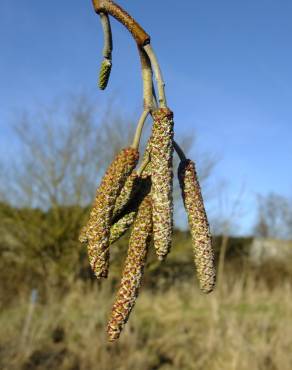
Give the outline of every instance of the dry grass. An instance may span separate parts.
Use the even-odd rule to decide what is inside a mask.
[[[264,283],[256,283],[251,275],[246,279],[230,279],[220,290],[208,296],[202,295],[192,282],[179,284],[164,292],[153,292],[143,289],[127,326],[118,343],[109,345],[106,341],[105,330],[109,309],[114,297],[110,287],[110,282],[106,282],[101,289],[94,288],[78,284],[62,299],[57,299],[52,295],[47,304],[36,304],[28,336],[23,341],[22,332],[28,308],[27,300],[20,301],[13,307],[2,312],[0,320],[0,369],[61,369],[75,370],[79,369],[118,370],[137,369],[141,370],[168,369],[252,370],[292,369],[292,318],[292,286],[287,282],[272,290],[268,289]]]

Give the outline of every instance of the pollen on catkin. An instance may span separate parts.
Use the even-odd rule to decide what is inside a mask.
[[[194,162],[188,159],[181,161],[178,170],[178,176],[179,180],[185,207],[188,217],[192,239],[195,265],[201,290],[205,293],[209,293],[214,289],[216,276],[214,261],[214,253],[212,245],[212,239],[200,187],[197,176]]]
[[[109,246],[110,230],[113,212],[116,200],[127,178],[135,167],[138,161],[139,154],[137,150],[133,148],[127,148],[122,150],[121,150],[107,170],[96,193],[96,197],[92,208],[87,226],[86,236],[88,241],[88,252],[90,264],[97,278],[103,277],[107,277],[109,264]]]
[[[102,62],[100,69],[98,85],[101,90],[104,90],[107,86],[111,72],[112,64],[110,60],[105,58]]]
[[[141,282],[149,244],[150,244],[152,231],[152,222],[151,201],[149,196],[146,196],[139,207],[136,219],[135,218],[133,229],[130,237],[128,253],[125,263],[120,286],[111,313],[107,329],[109,341],[113,341],[119,338],[121,332],[128,319],[136,300]]]
[[[171,244],[173,225],[173,197],[172,195],[173,185],[173,113],[167,108],[158,108],[153,113],[153,123],[152,134],[150,142],[151,156],[151,175],[152,185],[151,192],[153,212],[153,230],[154,246],[158,257],[161,261],[168,254]]]

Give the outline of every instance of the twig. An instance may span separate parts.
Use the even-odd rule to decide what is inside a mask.
[[[174,142],[173,140],[173,144],[174,148],[180,159],[182,161],[186,160],[186,156],[182,149],[175,140]]]
[[[150,37],[144,30],[128,13],[115,3],[110,0],[92,0],[93,5],[96,13],[100,14],[101,12],[110,14],[125,26],[131,33],[139,46],[143,46],[150,42]]]
[[[111,0],[92,0],[95,11],[99,14],[102,13],[107,13],[111,15],[124,25],[131,33],[136,41],[136,42],[139,47],[143,47],[149,58],[154,72],[157,83],[158,89],[159,102],[159,106],[164,108],[168,106],[167,105],[164,87],[165,85],[157,58],[150,44],[150,37],[138,23],[123,9]]]

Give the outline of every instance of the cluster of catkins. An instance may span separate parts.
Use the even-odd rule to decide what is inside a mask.
[[[80,240],[87,244],[90,265],[97,278],[104,278],[108,277],[110,250],[110,245],[117,240],[132,226],[128,251],[123,271],[120,286],[110,316],[107,328],[108,335],[110,342],[118,339],[123,328],[135,303],[141,282],[148,250],[152,240],[158,259],[163,260],[170,251],[173,231],[173,158],[174,145],[173,114],[168,108],[156,108],[151,111],[153,122],[152,133],[146,149],[149,162],[142,171],[136,171],[136,167],[139,159],[139,151],[133,147],[129,147],[120,151],[107,170],[96,193],[95,199],[87,225],[82,229]],[[191,231],[195,264],[201,290],[206,293],[211,292],[215,284],[215,278],[214,257],[210,232],[194,162],[181,156],[178,172],[179,181]]]
[[[110,256],[110,246],[115,242],[131,227],[128,251],[118,292],[110,314],[107,331],[110,342],[118,339],[135,303],[141,283],[148,250],[152,241],[158,259],[162,262],[170,251],[173,231],[173,153],[175,148],[181,160],[178,170],[179,181],[191,231],[196,270],[201,290],[206,293],[212,292],[215,284],[214,256],[212,246],[212,240],[194,162],[186,158],[174,139],[173,122],[173,113],[167,107],[163,81],[158,61],[150,44],[150,37],[132,17],[112,0],[93,0],[94,9],[100,16],[104,34],[103,60],[99,76],[99,87],[104,91],[108,82],[112,64],[112,36],[109,15],[113,16],[127,28],[135,40],[138,47],[142,70],[144,111],[138,124],[135,137],[131,146],[121,150],[110,165],[105,174],[97,191],[87,225],[81,230],[80,241],[87,245],[90,265],[98,280],[108,276]],[[152,132],[140,168],[136,169],[139,159],[138,147],[143,124],[150,111],[153,121]],[[153,70],[156,78],[159,101],[158,107],[152,79]]]

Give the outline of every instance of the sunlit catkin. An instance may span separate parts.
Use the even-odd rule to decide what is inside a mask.
[[[178,175],[185,207],[188,217],[192,239],[195,263],[201,290],[205,293],[208,293],[212,291],[215,285],[216,273],[214,263],[214,254],[212,244],[212,238],[210,232],[209,225],[198,180],[195,168],[195,163],[187,159],[181,162],[178,169]]]
[[[116,299],[112,309],[107,329],[109,340],[113,341],[119,338],[121,332],[128,319],[136,300],[141,282],[149,244],[151,240],[152,228],[152,218],[150,197],[146,195],[140,206],[134,224],[129,243],[128,255],[126,259],[121,281],[120,287],[118,291]]]
[[[98,189],[97,189],[95,201],[92,208],[87,228],[86,236],[88,241],[88,252],[90,264],[97,278],[103,277],[107,277],[109,264],[109,243],[111,222],[116,200],[127,178],[136,166],[139,155],[137,150],[132,148],[127,148],[122,150],[116,157],[106,172]]]
[[[152,184],[151,193],[153,205],[153,232],[154,244],[158,258],[162,260],[169,252],[171,245],[173,222],[173,198],[172,196],[173,184],[173,113],[167,108],[159,108],[153,112],[153,123],[152,134],[150,143],[151,155],[151,166]]]

